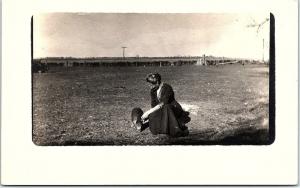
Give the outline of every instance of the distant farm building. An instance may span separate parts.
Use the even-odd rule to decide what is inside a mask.
[[[127,58],[121,57],[105,57],[83,58],[61,57],[52,57],[46,58],[34,59],[33,63],[39,63],[44,64],[50,67],[53,66],[76,67],[77,66],[136,66],[171,66],[194,65],[203,65],[207,66],[211,65],[232,64],[234,63],[251,62],[248,60],[237,59],[220,57],[207,56],[203,55],[204,56],[185,56],[163,57],[125,57]]]

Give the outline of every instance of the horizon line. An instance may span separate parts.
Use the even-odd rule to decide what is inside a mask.
[[[119,56],[83,56],[79,57],[73,56],[54,56],[38,57],[34,57],[31,59],[44,59],[51,58],[66,59],[70,58],[75,59],[88,59],[105,58],[118,58],[122,59],[131,58],[175,58],[190,57],[192,58],[197,57],[201,57],[201,58],[205,55],[205,57],[225,58],[236,59],[245,59],[258,60],[259,58],[240,57],[234,57],[224,56],[220,56],[208,55],[203,54],[203,55],[197,55],[193,56],[185,55],[179,56],[181,55],[173,56],[129,56],[125,57]]]

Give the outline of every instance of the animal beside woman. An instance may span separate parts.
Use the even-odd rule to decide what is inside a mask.
[[[141,117],[142,117],[143,113],[143,110],[140,108],[136,108],[138,107],[134,108],[133,109],[131,113],[131,123],[132,121],[131,127],[135,127],[139,130],[142,131],[146,129],[149,125],[148,126],[148,121],[143,121]]]

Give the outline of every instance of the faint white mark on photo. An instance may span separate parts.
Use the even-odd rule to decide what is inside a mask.
[[[200,107],[199,106],[194,104],[180,103],[182,107],[184,110],[189,112],[194,115],[197,115],[199,110],[200,110]]]

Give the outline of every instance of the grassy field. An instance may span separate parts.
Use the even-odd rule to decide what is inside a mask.
[[[47,73],[33,74],[33,142],[38,145],[162,145],[177,144],[181,145],[216,144],[264,144],[268,143],[269,117],[268,113],[269,97],[269,67],[264,65],[241,65],[210,66],[179,66],[157,67],[73,67],[68,68],[60,67],[53,68]],[[133,107],[141,107],[144,111],[150,108],[150,99],[149,88],[144,79],[149,72],[159,72],[162,76],[163,81],[172,85],[177,101],[190,111],[192,120],[188,125],[190,132],[190,136],[178,138],[170,138],[164,135],[152,135],[148,129],[140,132],[131,127],[130,112]]]

